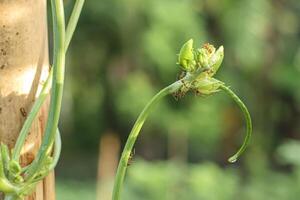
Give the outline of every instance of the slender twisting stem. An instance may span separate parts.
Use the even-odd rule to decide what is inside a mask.
[[[237,161],[238,157],[244,152],[250,141],[251,136],[252,132],[252,123],[250,114],[247,108],[237,95],[228,87],[224,85],[220,86],[220,88],[225,92],[237,103],[244,115],[246,123],[246,136],[242,145],[238,151],[232,156],[227,160],[232,163]]]
[[[187,75],[183,80],[178,81],[167,87],[162,90],[151,99],[151,100],[145,107],[137,119],[130,133],[122,153],[117,171],[116,176],[113,192],[112,200],[119,200],[121,193],[129,159],[134,145],[136,140],[143,125],[147,117],[153,108],[158,102],[163,97],[176,91],[184,84],[184,80],[193,80],[196,75],[192,76]],[[229,158],[229,162],[235,162],[239,156],[243,153],[247,146],[251,137],[252,129],[251,117],[246,107],[242,101],[241,101],[237,95],[227,87],[221,84],[220,88],[233,98],[236,103],[238,104],[244,115],[246,120],[247,132],[246,137],[242,146],[235,155]],[[201,71],[198,72],[201,73]]]
[[[156,104],[164,97],[169,94],[171,94],[179,90],[185,83],[185,82],[194,80],[203,72],[207,71],[209,69],[207,68],[200,68],[193,74],[187,73],[185,77],[183,79],[179,80],[168,86],[163,89],[152,98],[144,108],[137,119],[129,135],[123,151],[120,160],[117,171],[114,185],[113,192],[112,200],[118,200],[120,199],[121,189],[122,189],[125,176],[129,159],[134,145],[136,140],[143,125],[146,119]]]
[[[26,138],[28,134],[29,130],[41,107],[47,96],[51,86],[53,71],[51,67],[51,70],[47,79],[44,85],[38,98],[35,102],[20,132],[19,136],[15,145],[12,157],[13,160],[18,161],[19,159],[21,150],[24,144]],[[65,54],[67,52],[69,45],[74,33],[84,2],[84,0],[76,0],[71,16],[69,20],[68,25],[66,31],[65,50]]]
[[[181,81],[177,81],[163,89],[153,97],[140,114],[135,123],[130,133],[125,146],[122,154],[121,157],[117,171],[114,187],[113,192],[113,200],[118,200],[120,199],[120,195],[124,180],[128,163],[129,159],[131,153],[136,140],[143,125],[147,117],[153,109],[153,108],[161,99],[167,95],[172,93],[177,90],[181,87],[183,83]]]
[[[48,95],[48,91],[49,92],[52,80],[52,67],[51,70],[47,79],[38,98],[35,102],[21,130],[17,140],[13,151],[12,158],[13,160],[18,161],[20,156],[20,153],[26,138],[28,134],[30,128],[40,109]]]
[[[66,50],[67,49],[69,45],[72,38],[74,32],[76,28],[80,14],[84,4],[85,0],[76,0],[74,7],[69,20],[66,31],[65,46]]]
[[[36,158],[25,174],[25,178],[28,180],[33,178],[35,174],[42,165],[45,158],[51,147],[52,142],[53,142],[58,124],[61,107],[61,104],[63,92],[64,77],[65,65],[65,44],[64,46],[65,38],[65,28],[63,2],[63,0],[51,0],[52,11],[54,28],[54,52],[53,73],[52,92],[50,104],[50,109],[49,113],[45,132],[41,146]]]
[[[61,151],[61,136],[58,129],[57,128],[57,132],[55,137],[56,137],[55,139],[53,155],[53,160],[50,166],[49,167],[48,171],[46,173],[53,170],[56,166],[59,160]],[[34,184],[42,180],[47,174],[42,174],[39,178],[35,178],[34,181],[31,182],[31,184]]]
[[[61,136],[59,132],[59,129],[55,130],[57,131],[55,138],[54,148],[53,159],[52,163],[49,168],[49,171],[53,170],[56,166],[59,160],[61,152]]]

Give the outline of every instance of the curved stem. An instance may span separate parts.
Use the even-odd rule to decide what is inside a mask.
[[[186,82],[190,82],[194,80],[203,72],[207,71],[210,68],[200,68],[193,74],[187,73],[183,79],[179,80],[168,86],[163,89],[152,98],[144,108],[143,110],[138,117],[130,133],[121,156],[117,171],[114,185],[113,192],[112,200],[118,200],[120,199],[121,189],[122,189],[128,163],[133,147],[141,129],[147,117],[150,113],[154,106],[158,103],[160,99],[169,94],[171,94],[179,90],[185,83]]]
[[[46,173],[41,175],[39,178],[35,178],[28,186],[29,187],[33,187],[30,185],[33,185],[44,179],[48,174],[51,171],[55,168],[59,160],[61,152],[61,136],[59,132],[59,129],[57,129],[56,136],[55,135],[54,149],[53,156],[53,160],[48,169]],[[26,191],[26,189],[23,190]]]
[[[59,160],[61,152],[61,135],[59,131],[59,129],[57,129],[56,132],[55,140],[54,145],[53,160],[49,168],[49,171],[52,171],[56,166]]]
[[[247,108],[237,95],[228,87],[224,85],[220,86],[220,88],[225,92],[237,103],[244,115],[246,123],[246,136],[242,145],[238,151],[232,156],[227,160],[232,163],[236,162],[239,156],[244,152],[250,141],[250,140],[252,133],[252,123],[250,114]]]
[[[48,95],[51,86],[52,78],[52,67],[51,70],[47,79],[38,98],[35,102],[22,128],[18,137],[13,151],[12,158],[13,160],[18,161],[19,161],[20,153],[25,141],[32,124],[36,117],[40,109]]]
[[[155,105],[164,97],[167,95],[172,93],[179,89],[183,84],[181,81],[177,81],[163,89],[153,97],[150,101],[144,108],[137,119],[130,133],[124,148],[118,167],[113,190],[113,195],[112,200],[118,200],[120,199],[120,195],[124,180],[128,163],[133,147],[141,129],[147,117],[150,113]]]
[[[26,180],[32,179],[37,171],[41,168],[51,145],[54,139],[56,131],[58,124],[61,107],[61,104],[63,92],[64,77],[65,65],[65,53],[64,49],[65,35],[65,28],[63,2],[62,0],[51,0],[52,10],[53,15],[54,37],[54,54],[53,75],[52,92],[50,104],[50,109],[49,113],[45,132],[41,146],[36,158],[26,172],[25,175]]]
[[[76,0],[74,7],[69,20],[66,31],[65,46],[66,50],[67,49],[69,45],[72,38],[74,32],[76,28],[80,14],[84,4],[85,0]]]
[[[49,172],[53,170],[56,166],[60,157],[61,149],[61,136],[59,132],[59,129],[56,129],[56,133],[54,145],[53,160],[48,169],[44,174],[42,174],[37,178],[35,178],[27,182],[27,183],[23,185],[19,191],[21,194],[25,191],[27,191],[31,189],[36,186],[37,183],[42,180],[47,176]],[[14,197],[18,197],[16,196],[11,196]],[[30,167],[30,165],[26,167]]]
[[[50,166],[48,171],[50,172],[51,171],[55,168],[58,162],[60,157],[62,144],[61,139],[61,135],[58,128],[56,130],[56,134],[54,144],[53,157],[52,155],[53,159],[53,160]],[[22,173],[24,173],[31,165],[32,164],[28,165],[23,168],[22,169]]]

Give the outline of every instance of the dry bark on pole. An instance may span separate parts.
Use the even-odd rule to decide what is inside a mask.
[[[47,21],[46,0],[0,0],[0,141],[6,144],[11,148],[14,146],[20,130],[23,124],[27,114],[30,110],[48,74],[49,67],[48,50]],[[33,124],[28,138],[22,152],[21,164],[26,165],[32,161],[40,145],[48,113],[49,100],[44,105]],[[31,196],[26,198],[26,200],[55,200],[54,179],[54,173],[51,173],[45,180],[38,185],[35,192]]]

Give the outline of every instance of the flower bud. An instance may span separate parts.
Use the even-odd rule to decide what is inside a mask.
[[[211,78],[218,70],[223,60],[224,56],[224,50],[223,46],[220,46],[216,52],[210,57],[209,62],[209,68],[210,66],[209,74]]]
[[[196,63],[194,59],[193,43],[193,39],[191,39],[185,43],[182,47],[178,56],[178,64],[184,69],[182,70],[189,71],[193,71],[195,68]]]
[[[199,63],[201,67],[209,67],[209,64],[211,56],[215,53],[215,49],[213,45],[208,44],[210,43],[205,43],[203,47],[197,50],[196,55],[197,53],[197,57],[196,59],[198,63]]]
[[[193,87],[193,88],[198,94],[203,95],[209,95],[213,93],[218,92],[219,87],[224,84],[224,83],[216,79],[207,77],[208,78],[203,78],[195,81]]]

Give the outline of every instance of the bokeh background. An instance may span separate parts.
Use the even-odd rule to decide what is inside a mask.
[[[62,115],[60,126],[63,137],[63,152],[57,171],[57,199],[62,200],[111,200],[111,190],[116,166],[120,152],[135,120],[142,109],[150,98],[163,87],[175,81],[180,70],[176,63],[179,50],[182,44],[190,38],[194,38],[195,45],[200,46],[205,42],[225,46],[225,59],[216,77],[225,82],[242,98],[252,114],[254,130],[251,144],[246,152],[236,164],[229,164],[227,160],[239,147],[244,136],[244,121],[240,111],[231,99],[222,92],[204,99],[191,94],[177,101],[171,96],[164,99],[151,114],[143,129],[135,147],[135,154],[129,168],[122,200],[295,200],[300,199],[300,18],[300,0],[136,0],[87,0],[85,5],[67,57],[67,73]],[[70,14],[74,1],[66,0],[67,14]]]

